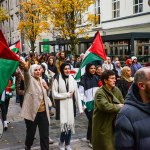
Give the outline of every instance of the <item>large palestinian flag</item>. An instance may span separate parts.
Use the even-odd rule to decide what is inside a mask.
[[[86,52],[83,60],[77,74],[75,78],[77,81],[81,76],[82,75],[81,72],[82,68],[83,68],[89,63],[96,60],[106,60],[106,55],[103,45],[102,39],[100,35],[100,32],[98,31],[95,36],[94,40],[92,44]]]

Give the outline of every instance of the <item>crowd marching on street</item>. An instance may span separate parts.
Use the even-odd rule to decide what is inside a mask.
[[[93,61],[87,64],[84,71],[79,80],[75,80],[75,76],[82,63],[84,57],[83,53],[76,57],[72,55],[66,55],[65,51],[61,51],[54,55],[50,53],[44,53],[40,54],[30,51],[29,54],[23,53],[18,53],[19,57],[20,57],[19,66],[9,80],[6,89],[0,95],[0,105],[4,130],[4,135],[9,129],[9,121],[7,118],[10,100],[13,96],[14,91],[16,94],[16,101],[20,103],[21,110],[20,115],[24,120],[26,128],[26,135],[24,145],[25,150],[31,150],[34,142],[37,126],[40,138],[40,150],[49,150],[49,144],[53,144],[54,142],[49,133],[50,118],[54,116],[56,120],[59,120],[60,126],[60,137],[58,146],[59,150],[72,150],[70,141],[72,136],[75,132],[76,117],[77,111],[81,115],[85,113],[87,120],[87,133],[85,138],[90,148],[94,150],[147,150],[150,146],[150,134],[149,130],[150,126],[150,63],[140,64],[137,57],[133,56],[121,62],[117,56],[112,61],[110,57],[103,61],[99,60]]]

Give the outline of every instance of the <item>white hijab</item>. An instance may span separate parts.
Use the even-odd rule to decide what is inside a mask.
[[[36,69],[40,69],[40,65],[34,64],[30,66],[30,70],[31,76],[35,77],[34,76],[34,70]]]

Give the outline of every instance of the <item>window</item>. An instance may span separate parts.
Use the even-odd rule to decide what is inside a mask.
[[[82,17],[81,13],[78,13],[77,16],[76,21],[77,19],[77,24],[80,25],[82,24]]]
[[[95,17],[97,17],[97,24],[100,24],[100,0],[96,0],[95,7]]]
[[[133,12],[134,14],[138,13],[143,12],[143,0],[134,0],[133,3]]]
[[[115,18],[120,17],[120,1],[118,0],[112,0],[112,17]]]

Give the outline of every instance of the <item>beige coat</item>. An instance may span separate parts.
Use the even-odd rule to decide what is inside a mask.
[[[48,98],[47,94],[46,89],[42,86],[42,91],[43,91],[42,93],[38,84],[38,82],[35,78],[30,75],[30,72],[26,72],[24,73],[25,83],[25,92],[23,104],[21,112],[21,117],[22,117],[29,120],[34,121],[40,105],[43,98],[43,94],[44,96],[44,100],[46,108],[46,111],[49,122],[50,123],[49,111],[48,102]],[[40,81],[41,85],[42,85],[42,80],[40,77]]]

